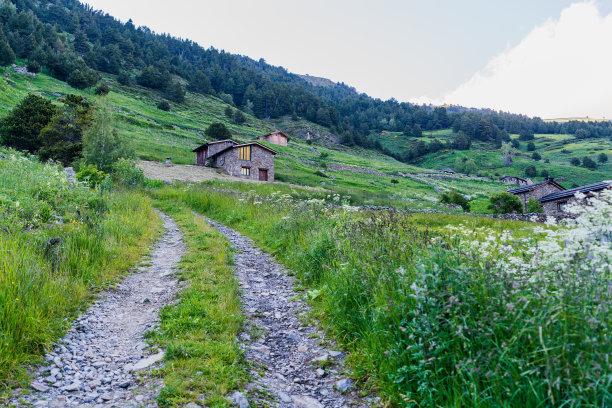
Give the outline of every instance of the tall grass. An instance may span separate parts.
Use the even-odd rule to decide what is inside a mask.
[[[441,224],[468,224],[476,230],[481,226],[509,229],[518,228],[524,224],[472,217],[419,215],[391,212],[357,211],[248,195],[239,196],[193,188],[166,188],[152,192],[157,197],[184,203],[246,234],[275,255],[301,278],[325,325],[352,352],[350,360],[358,378],[377,387],[385,399],[395,406],[509,406],[606,406],[612,403],[611,345],[610,284],[609,276],[596,280],[568,280],[562,287],[519,281],[489,260],[462,249],[460,237],[448,234]]]
[[[69,184],[58,166],[46,165],[11,151],[0,151],[7,159],[0,159],[0,292],[0,392],[25,383],[27,367],[41,361],[41,355],[68,329],[71,319],[92,299],[92,293],[108,285],[138,262],[159,230],[160,222],[153,210],[150,199],[138,193],[123,191],[101,194],[83,186]]]

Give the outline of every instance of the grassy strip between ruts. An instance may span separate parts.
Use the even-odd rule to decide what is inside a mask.
[[[181,292],[179,301],[175,304],[164,308],[160,311],[161,321],[157,330],[150,332],[147,336],[165,350],[166,363],[159,373],[163,377],[165,384],[157,400],[161,406],[181,406],[191,401],[196,401],[210,407],[230,406],[225,397],[229,391],[246,383],[248,376],[241,352],[236,339],[243,321],[240,305],[238,283],[230,266],[231,257],[229,244],[203,218],[196,215],[182,205],[158,201],[154,205],[175,219],[183,233],[187,251],[180,264],[180,280],[188,282]]]

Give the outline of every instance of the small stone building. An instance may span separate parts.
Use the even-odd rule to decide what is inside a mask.
[[[514,188],[506,191],[517,196],[518,196],[523,204],[523,210],[526,210],[527,203],[530,197],[532,197],[537,200],[547,195],[565,190],[565,188],[558,184],[551,178],[547,178],[546,180],[541,182]]]
[[[518,177],[512,176],[508,176],[504,175],[499,181],[503,183],[516,184],[523,186],[534,184],[532,180],[530,179],[523,179]]]
[[[255,139],[266,141],[273,144],[282,146],[286,146],[290,138],[288,135],[281,131],[277,130],[268,134],[260,136],[259,136]]]
[[[228,139],[220,141],[206,143],[193,150],[196,154],[196,164],[206,166],[223,169],[230,175],[242,178],[264,181],[274,181],[274,156],[277,152],[257,142],[245,143],[241,144],[232,140]]]
[[[542,204],[545,215],[561,216],[564,215],[566,207],[569,204],[577,201],[575,194],[579,192],[586,195],[586,200],[595,193],[603,190],[611,186],[611,182],[605,181],[588,185],[551,193],[541,197],[537,200]]]
[[[445,168],[440,170],[439,171],[443,173],[453,174],[457,174],[453,169],[449,168]]]

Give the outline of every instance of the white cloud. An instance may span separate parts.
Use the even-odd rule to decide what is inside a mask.
[[[443,102],[473,107],[486,107],[548,118],[583,116],[612,118],[612,41],[612,13],[602,17],[594,2],[574,3],[562,11],[558,20],[550,20],[532,30],[519,44],[495,57],[481,70],[477,72],[467,81],[443,98]]]

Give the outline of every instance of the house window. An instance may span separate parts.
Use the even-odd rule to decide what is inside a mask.
[[[565,210],[565,209],[567,202],[560,202],[557,204],[557,208],[559,212],[564,212]]]
[[[241,175],[246,176],[250,176],[250,171],[252,170],[248,167],[241,167]]]
[[[243,147],[240,147],[239,150],[239,159],[241,160],[250,161],[251,159],[251,146],[247,146]]]

